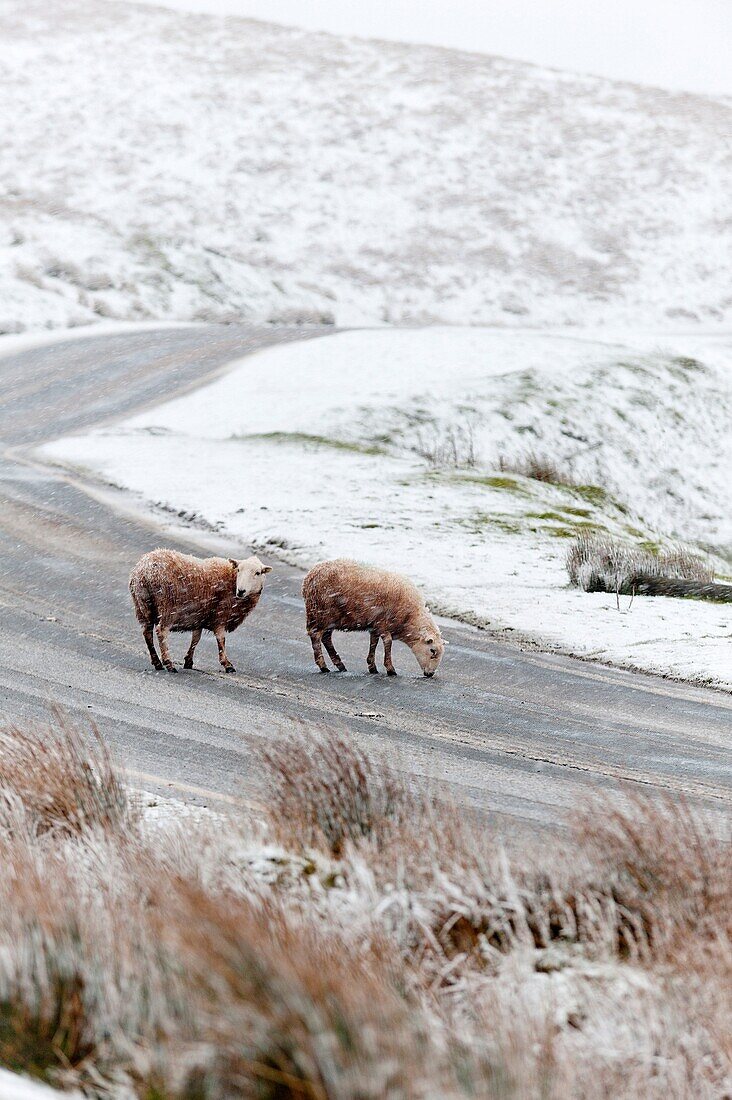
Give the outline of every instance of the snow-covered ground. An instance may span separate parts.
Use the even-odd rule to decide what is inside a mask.
[[[540,324],[716,324],[732,318],[728,272],[732,230],[727,214],[732,178],[729,142],[732,108],[725,102],[537,68],[525,63],[424,47],[340,38],[253,22],[92,0],[45,0],[7,0],[0,9],[0,114],[6,121],[0,165],[0,331],[82,324],[99,319],[334,319],[341,325],[413,322]]]
[[[357,331],[271,348],[247,358],[210,386],[89,436],[65,438],[44,448],[44,457],[89,470],[137,494],[165,517],[180,512],[231,537],[232,546],[255,545],[305,567],[323,557],[347,555],[410,573],[423,586],[434,609],[516,636],[531,636],[547,647],[699,681],[732,687],[730,606],[659,598],[628,600],[569,589],[563,560],[573,537],[583,531],[603,531],[649,546],[684,538],[713,551],[719,576],[732,572],[732,514],[729,479],[732,462],[732,337],[633,335],[632,340],[598,334],[441,328],[437,329]],[[548,455],[570,474],[574,485],[539,482],[499,468],[499,456],[512,458],[529,449]]]
[[[429,0],[372,0],[367,4],[332,0],[224,0],[134,0],[152,6],[253,18],[345,35],[428,44],[514,58],[573,72],[589,72],[615,79],[717,95],[732,95],[732,72],[728,63],[732,47],[732,9],[727,0],[618,0],[610,4],[588,4],[586,0]]]
[[[63,1096],[67,1100],[81,1100],[81,1094],[76,1092],[72,1093],[66,1092],[62,1093],[44,1084],[26,1077],[20,1076],[0,1068],[0,1097],[4,1100],[55,1100]]]

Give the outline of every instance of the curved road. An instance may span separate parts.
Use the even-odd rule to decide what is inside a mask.
[[[256,743],[296,719],[345,727],[363,744],[396,747],[403,768],[437,777],[458,796],[521,827],[556,825],[586,794],[628,783],[637,789],[678,792],[726,816],[732,807],[732,698],[723,694],[499,644],[486,635],[458,625],[444,630],[451,643],[442,671],[432,682],[421,677],[410,653],[398,646],[399,679],[365,676],[365,637],[344,638],[341,650],[351,673],[321,678],[312,662],[299,592],[301,573],[277,561],[259,610],[228,644],[239,676],[220,674],[211,637],[205,636],[196,654],[201,669],[174,677],[151,671],[127,592],[127,575],[138,556],[162,540],[146,520],[121,511],[122,500],[38,463],[31,450],[43,441],[129,414],[133,410],[205,382],[231,360],[273,342],[305,336],[301,331],[226,326],[154,330],[91,336],[0,358],[0,603],[3,627],[0,637],[0,710],[12,721],[44,716],[53,700],[73,714],[93,716],[136,783],[149,789],[207,803],[226,801],[240,792],[257,801]],[[167,542],[193,552],[211,552],[211,542],[188,532]]]

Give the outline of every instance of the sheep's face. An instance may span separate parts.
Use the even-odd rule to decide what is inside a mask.
[[[264,564],[255,556],[239,561],[230,558],[231,565],[236,569],[236,581],[235,594],[237,598],[242,599],[258,594],[262,591],[265,575],[271,571],[271,567]]]
[[[415,641],[411,644],[411,648],[425,676],[432,677],[437,669],[444,655],[445,645],[438,628],[434,626],[422,630]]]

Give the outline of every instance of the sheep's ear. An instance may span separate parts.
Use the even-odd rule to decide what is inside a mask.
[[[263,566],[261,570],[262,573],[265,574],[269,573],[273,570],[271,566]]]
[[[235,559],[231,558],[230,557],[229,562],[234,568],[238,570],[239,566],[239,562]]]

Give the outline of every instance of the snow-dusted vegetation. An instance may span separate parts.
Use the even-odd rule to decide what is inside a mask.
[[[732,585],[732,292],[729,284],[732,103],[432,47],[368,41],[106,0],[5,0],[0,6],[0,332],[1,356],[30,346],[34,330],[192,322],[314,323],[307,340],[266,348],[174,401],[13,458],[55,463],[122,491],[169,533],[188,523],[303,568],[325,557],[348,556],[411,575],[435,612],[522,642],[731,690],[730,604],[635,595],[637,577]],[[637,1100],[727,1100],[732,1094],[732,876],[728,814],[695,812],[681,801],[604,791],[544,836],[445,801],[443,787],[414,779],[404,759],[368,755],[350,734],[250,720],[245,731],[255,798],[221,814],[132,792],[100,736],[55,713],[46,727],[0,726],[0,1100],[42,1100],[58,1090],[91,1100]],[[26,543],[35,554],[55,522],[53,478],[42,489],[43,523]],[[90,554],[80,567],[104,571],[104,554]],[[179,787],[203,798],[196,774]]]
[[[352,332],[268,349],[249,358],[206,388],[86,437],[64,439],[43,449],[45,457],[87,469],[157,505],[162,520],[178,513],[306,568],[323,557],[348,556],[409,573],[424,587],[433,609],[515,636],[531,636],[544,646],[704,682],[730,686],[730,607],[659,598],[636,601],[629,613],[620,613],[615,595],[568,588],[566,548],[581,534],[607,535],[651,555],[684,541],[723,582],[732,570],[732,510],[730,506],[732,387],[728,342],[723,339],[634,337],[632,342],[575,334],[434,329]]]
[[[550,71],[523,63],[424,47],[351,40],[255,23],[91,0],[7,0],[0,11],[0,115],[5,121],[0,176],[0,332],[116,319],[334,319],[338,324],[442,321],[456,323],[715,323],[732,317],[728,275],[731,235],[727,210],[731,184],[729,138],[732,110],[725,102]]]
[[[732,1087],[730,1000],[732,884],[728,843],[707,820],[682,806],[641,799],[581,807],[565,834],[506,843],[490,824],[437,800],[431,790],[408,788],[395,760],[370,758],[340,734],[309,729],[266,735],[267,750],[259,753],[266,816],[177,814],[127,795],[111,816],[97,796],[111,765],[99,741],[85,760],[82,738],[67,728],[12,731],[0,759],[0,1060],[14,1069],[57,1084],[82,1086],[87,1097],[223,1100],[238,1097],[344,1100],[501,1098],[722,1098]],[[23,777],[28,744],[35,744],[38,760],[30,777]],[[17,1081],[2,1096],[35,1097]]]

